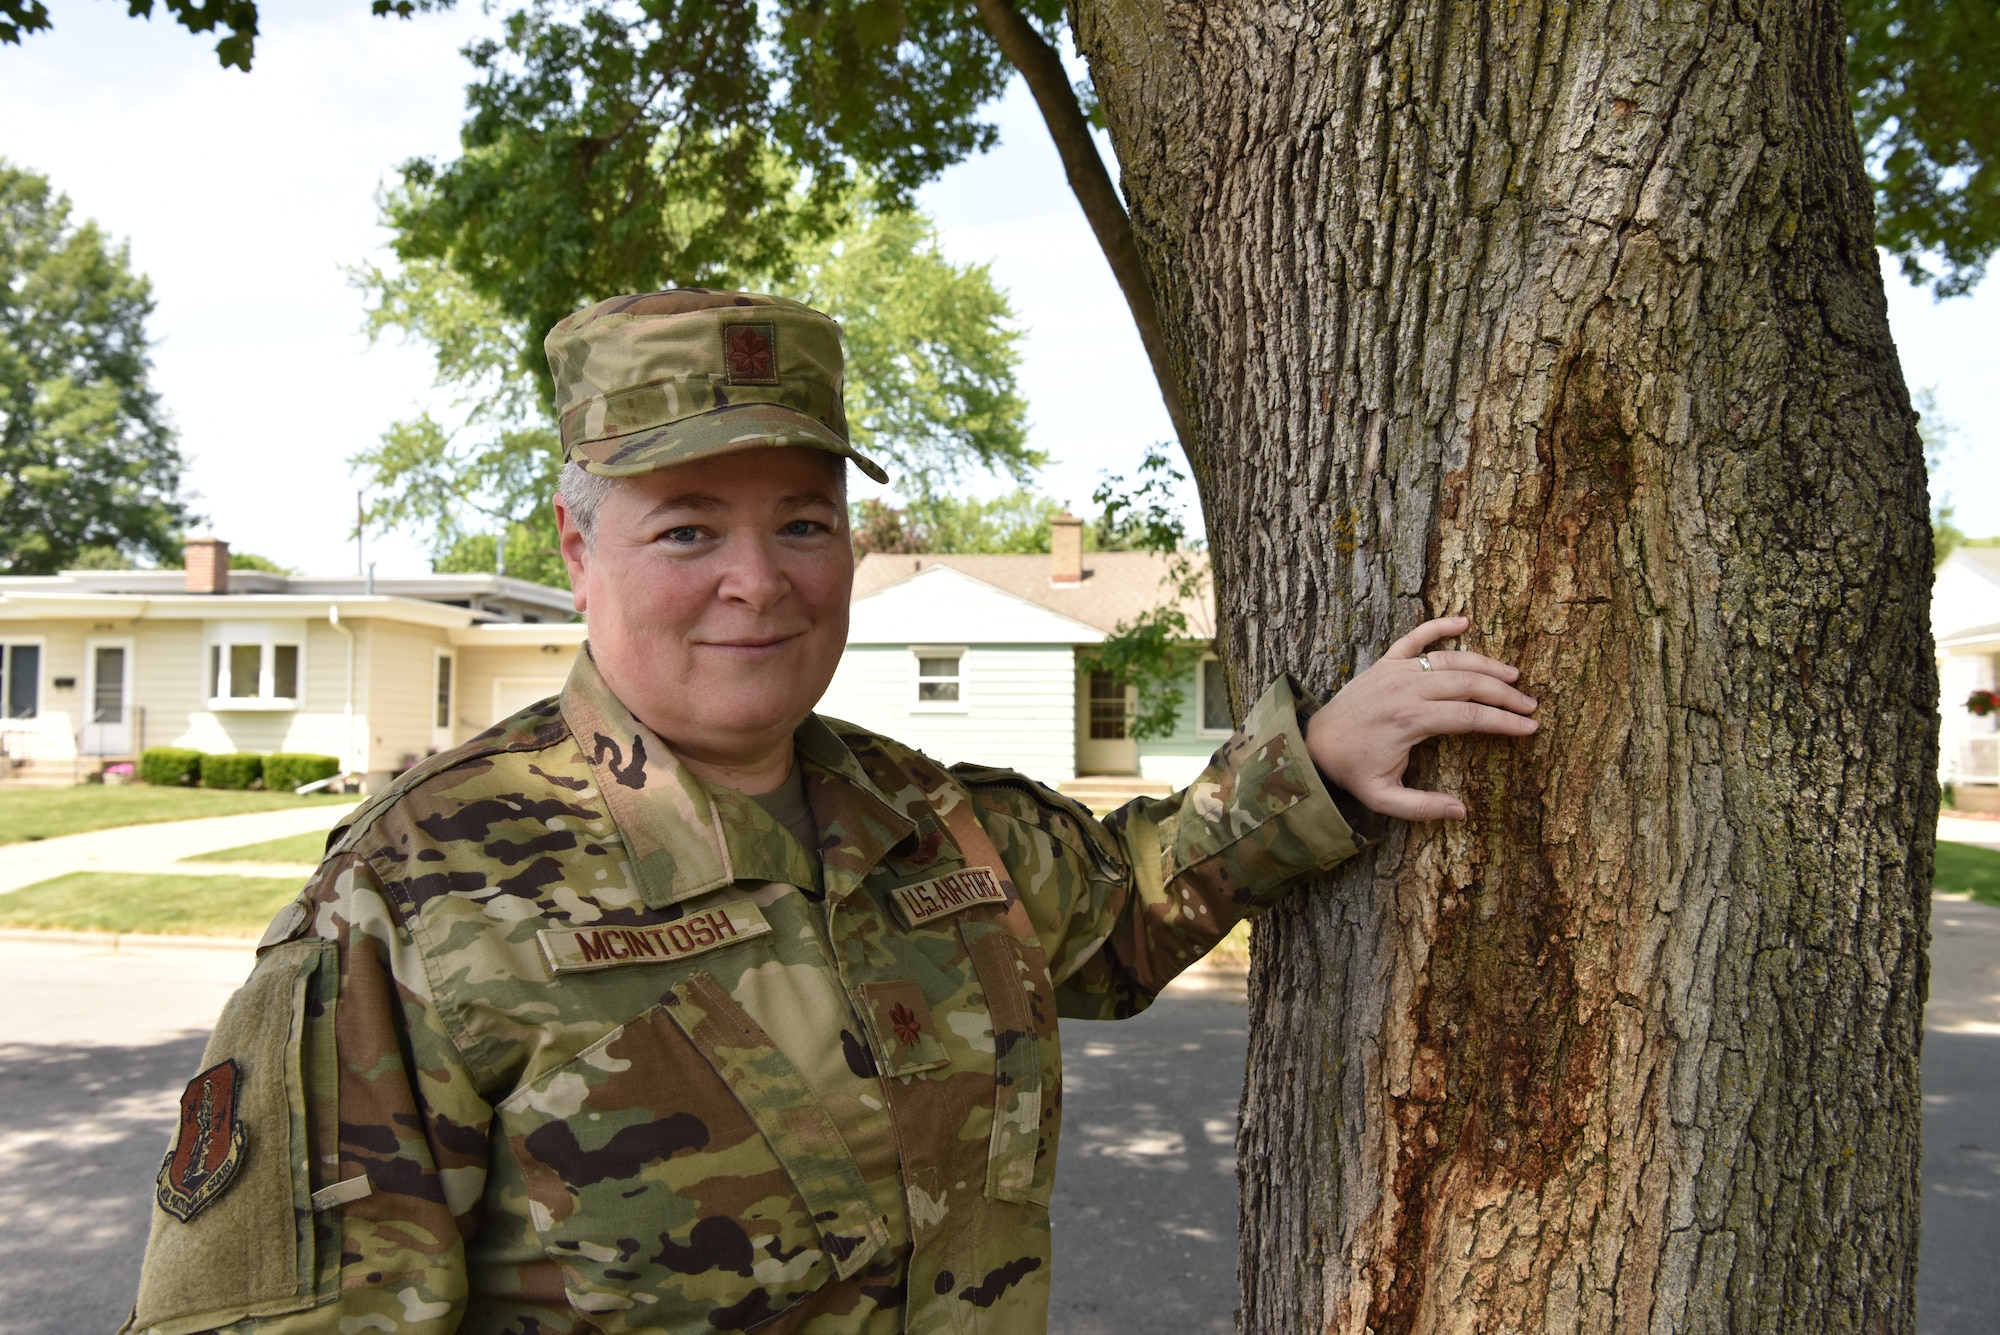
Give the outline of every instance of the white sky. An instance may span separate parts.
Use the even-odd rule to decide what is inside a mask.
[[[364,0],[303,0],[265,4],[254,72],[222,71],[211,43],[164,21],[134,21],[115,3],[53,5],[56,30],[0,50],[0,156],[42,173],[115,238],[129,239],[135,266],[154,282],[155,382],[178,426],[200,507],[231,544],[307,570],[353,569],[354,482],[346,459],[430,398],[429,363],[419,348],[369,346],[360,332],[361,302],[342,272],[383,245],[373,196],[404,158],[453,154],[467,69],[456,50],[492,22],[474,7],[404,22],[370,17]],[[1032,442],[1054,458],[1040,486],[1082,512],[1103,470],[1125,473],[1170,430],[1135,333],[1029,101],[1018,85],[996,110],[1002,146],[951,171],[922,195],[954,260],[990,262],[1026,329],[1021,384],[1030,406]],[[1959,428],[1944,480],[1967,533],[2000,533],[2000,372],[1992,352],[2000,292],[1991,281],[1971,297],[1937,304],[1890,275],[1890,314],[1910,385],[1934,387],[1942,416]],[[425,569],[426,549],[410,536],[370,536],[369,552],[383,574]]]

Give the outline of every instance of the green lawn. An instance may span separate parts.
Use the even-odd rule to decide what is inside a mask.
[[[326,841],[326,832],[316,831],[200,855],[188,861],[231,862],[260,862],[302,864],[317,864],[322,858]]]
[[[0,896],[0,927],[99,932],[259,937],[277,912],[296,897],[302,884],[294,878],[213,877],[76,872]]]
[[[1935,890],[1953,893],[1968,893],[1977,901],[2000,908],[2000,850],[1940,841],[1936,847],[1936,868],[1934,886]]]
[[[288,793],[126,786],[81,785],[64,788],[27,788],[0,790],[0,845],[108,828],[335,803],[354,803],[352,796],[318,794],[301,797]]]

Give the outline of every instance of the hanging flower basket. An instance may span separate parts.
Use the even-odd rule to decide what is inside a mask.
[[[2000,692],[1981,689],[1972,692],[1965,704],[1965,708],[1974,716],[1985,717],[2000,709]]]

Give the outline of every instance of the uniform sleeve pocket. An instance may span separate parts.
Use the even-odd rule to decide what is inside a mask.
[[[131,1329],[166,1335],[208,1330],[248,1317],[268,1316],[309,1307],[332,1289],[338,1261],[315,1237],[308,1127],[332,1114],[314,1103],[332,1098],[332,1011],[337,984],[332,943],[314,940],[290,943],[263,953],[246,984],[228,1002],[205,1049],[201,1072],[179,1095],[174,1139],[155,1180],[155,1207]]]

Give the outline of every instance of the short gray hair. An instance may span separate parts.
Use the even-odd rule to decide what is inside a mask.
[[[592,545],[598,510],[607,496],[623,482],[622,478],[604,476],[592,473],[579,460],[571,460],[562,467],[557,491],[564,501],[571,520],[588,546]]]
[[[562,466],[557,489],[575,526],[588,546],[592,544],[598,511],[603,502],[625,479],[618,477],[609,477],[590,472],[582,462],[573,459]],[[826,451],[835,479],[839,501],[844,511],[847,501],[847,459]]]

